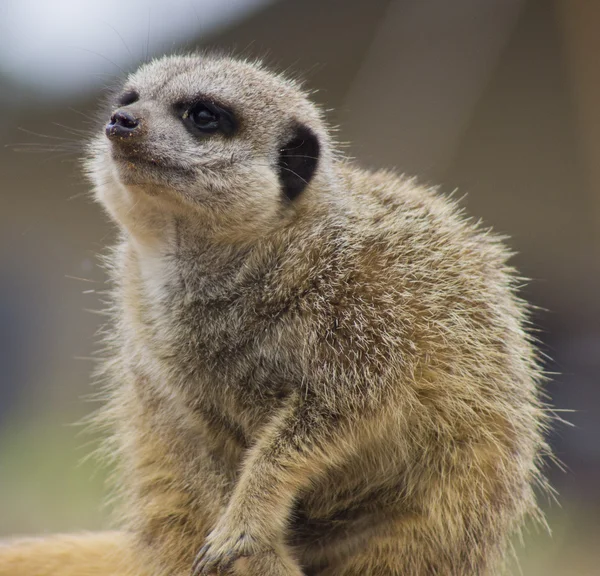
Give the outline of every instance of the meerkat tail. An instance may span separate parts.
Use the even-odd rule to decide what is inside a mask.
[[[148,576],[147,572],[137,566],[130,537],[124,532],[104,532],[62,535],[14,540],[0,543],[0,576]]]

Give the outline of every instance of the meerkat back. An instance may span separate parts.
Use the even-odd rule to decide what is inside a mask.
[[[357,168],[338,152],[320,112],[297,83],[265,70],[261,64],[222,56],[192,55],[155,59],[127,78],[112,102],[105,129],[91,143],[87,168],[97,198],[121,230],[121,241],[112,253],[113,305],[105,373],[109,399],[99,418],[112,431],[107,450],[117,460],[119,515],[115,532],[18,542],[0,549],[0,575],[238,576],[478,575],[503,573],[510,539],[529,515],[539,517],[534,490],[543,480],[545,410],[539,398],[540,370],[527,328],[527,305],[516,295],[516,275],[508,263],[509,253],[497,237],[466,218],[454,202],[393,172],[370,172]]]

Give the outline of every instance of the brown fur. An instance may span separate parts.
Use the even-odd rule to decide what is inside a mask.
[[[51,537],[22,539],[0,543],[0,576],[150,576],[150,572],[144,571],[132,555],[134,548],[131,537],[123,532],[104,532],[75,535],[56,535]]]
[[[401,176],[360,170],[337,155],[320,114],[297,85],[263,70],[261,66],[224,57],[169,57],[144,66],[125,85],[140,92],[140,101],[127,107],[143,120],[140,134],[133,143],[110,143],[103,135],[94,142],[89,168],[98,197],[122,228],[122,239],[111,258],[114,287],[114,326],[109,337],[112,353],[105,369],[111,397],[102,419],[114,431],[109,451],[117,457],[123,501],[122,529],[134,543],[127,554],[131,575],[188,576],[199,549],[196,574],[212,574],[220,570],[246,576],[473,575],[501,573],[509,540],[528,514],[537,514],[533,485],[539,482],[545,415],[537,393],[541,375],[526,328],[526,305],[515,296],[516,275],[506,262],[510,255],[497,237],[465,218],[454,202]],[[305,190],[292,203],[281,196],[276,157],[298,122],[310,128],[320,141],[318,168]],[[240,131],[228,139],[219,134],[199,139],[185,131],[169,106],[198,92],[230,105],[241,118]],[[42,576],[41,570],[6,571],[6,558],[0,550],[0,575]],[[114,149],[129,153],[127,161],[114,158]]]

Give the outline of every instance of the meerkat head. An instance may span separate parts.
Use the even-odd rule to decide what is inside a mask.
[[[87,166],[98,198],[117,222],[134,235],[150,238],[163,232],[168,222],[184,219],[206,229],[222,233],[225,237],[241,233],[269,234],[269,229],[295,211],[312,189],[328,189],[330,158],[328,135],[319,112],[296,83],[264,70],[261,65],[225,57],[191,55],[166,57],[147,64],[128,77],[111,104],[104,131],[93,140]]]

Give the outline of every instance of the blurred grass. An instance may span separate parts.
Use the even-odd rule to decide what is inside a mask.
[[[545,513],[552,535],[539,528],[529,528],[524,539],[525,546],[517,545],[516,550],[519,557],[519,567],[514,566],[511,573],[515,575],[532,576],[598,576],[600,572],[600,506],[596,503],[581,504],[574,498],[568,499],[559,495],[560,506],[555,504]]]
[[[34,534],[99,528],[106,525],[107,512],[102,504],[104,500],[106,471],[94,458],[85,458],[95,447],[93,436],[82,432],[82,427],[41,420],[26,422],[17,418],[6,423],[0,434],[0,536],[23,534]],[[74,421],[65,418],[65,422]]]
[[[57,424],[55,413],[52,420],[25,421],[17,417],[0,429],[0,537],[17,535],[100,529],[107,526],[107,511],[104,507],[106,471],[95,458],[85,458],[95,446],[95,440],[79,426]],[[576,494],[570,498],[564,495],[560,498],[562,506],[553,505],[546,514],[552,531],[552,537],[542,529],[530,526],[525,534],[525,547],[515,544],[520,564],[512,563],[510,573],[516,576],[594,576],[600,574],[600,504],[578,503]],[[75,421],[65,417],[64,422]]]

